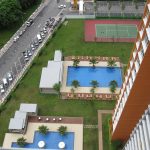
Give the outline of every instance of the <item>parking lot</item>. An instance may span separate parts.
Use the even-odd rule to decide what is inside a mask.
[[[12,82],[20,72],[21,72],[25,65],[30,59],[38,47],[42,42],[47,35],[48,31],[53,30],[57,25],[60,20],[55,20],[55,17],[61,12],[65,9],[65,2],[63,1],[57,3],[57,1],[50,0],[46,6],[32,22],[28,21],[27,24],[26,30],[19,35],[14,38],[14,42],[10,48],[3,54],[0,60],[0,91],[1,89],[0,96],[0,100],[5,93],[7,89],[11,84]],[[13,80],[9,80],[9,73],[12,79]],[[59,8],[57,7],[61,5],[63,8]],[[62,18],[63,16],[59,17]],[[39,36],[36,35],[38,34]],[[41,37],[41,42],[40,40]]]

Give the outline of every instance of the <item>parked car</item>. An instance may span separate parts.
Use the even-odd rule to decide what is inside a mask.
[[[43,31],[46,35],[47,31],[47,30],[44,26]]]
[[[37,38],[34,40],[34,43],[37,47],[39,44],[39,42]]]
[[[4,87],[6,87],[7,88],[9,84],[8,85],[8,81],[7,78],[3,78],[2,80]]]
[[[34,43],[30,45],[32,51],[33,51],[37,48],[36,47],[34,44]]]
[[[42,39],[40,34],[37,34],[37,38],[40,44],[41,42],[42,44]]]
[[[27,50],[27,53],[30,58],[33,54],[31,50]]]
[[[29,19],[26,24],[28,27],[31,26],[32,22],[33,24],[33,19]]]
[[[29,61],[29,57],[27,52],[25,52],[27,51],[23,52],[24,59],[26,62]]]
[[[40,33],[41,37],[44,38],[45,38],[45,35],[43,31],[41,32]]]
[[[20,31],[19,35],[20,37],[23,33],[23,31]]]
[[[10,83],[13,79],[13,76],[11,72],[8,72],[7,74],[7,78]]]
[[[0,92],[2,95],[5,91],[4,85],[1,83],[0,86]]]
[[[47,25],[47,28],[50,24],[49,20],[47,20],[45,24],[46,27]]]
[[[19,38],[18,34],[16,37],[15,36],[13,41],[16,42]]]
[[[58,8],[61,9],[66,8],[66,5],[59,5]]]

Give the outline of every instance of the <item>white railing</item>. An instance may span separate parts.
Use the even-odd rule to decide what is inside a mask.
[[[144,114],[143,114],[141,119],[139,121],[130,135],[130,137],[123,149],[124,150],[128,150],[128,146],[129,148],[130,146],[131,150],[137,149],[150,150],[150,124],[149,125],[150,121],[150,106],[148,106],[148,109],[146,109]]]

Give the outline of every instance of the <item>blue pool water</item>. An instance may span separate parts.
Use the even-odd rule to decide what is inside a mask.
[[[74,67],[70,66],[68,67],[67,80],[67,86],[71,86],[72,81],[74,80],[78,80],[80,84],[81,87],[91,87],[90,81],[91,82],[93,80],[97,80],[99,84],[100,87],[109,87],[109,85],[110,81],[115,80],[117,81],[118,85],[118,87],[121,87],[122,83],[122,73],[121,68],[117,67],[112,68],[106,67],[94,67],[96,68],[90,67]]]
[[[53,149],[57,150],[59,149],[58,147],[58,143],[62,141],[65,142],[66,146],[65,145],[65,150],[73,150],[74,148],[74,133],[72,132],[67,132],[67,134],[63,136],[61,135],[57,132],[49,132],[45,135],[43,135],[40,133],[36,131],[34,136],[34,140],[33,143],[27,143],[24,148],[38,148],[38,142],[41,141],[45,141],[46,144],[45,149]],[[13,142],[11,147],[15,148],[19,148],[19,147],[16,142]]]

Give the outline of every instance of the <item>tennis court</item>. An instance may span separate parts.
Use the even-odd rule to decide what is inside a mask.
[[[85,42],[135,42],[137,34],[137,30],[140,23],[140,21],[138,20],[109,20],[105,19],[107,20],[86,20],[85,23]]]
[[[129,25],[125,24],[127,25],[121,24],[95,24],[96,36],[98,38],[136,38],[137,33],[137,29],[135,25]]]

